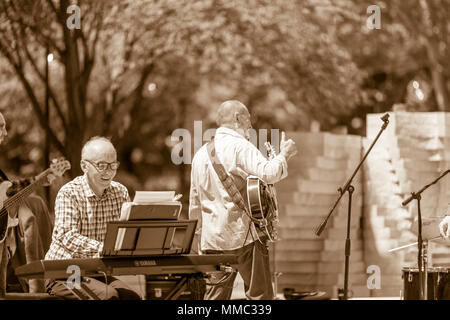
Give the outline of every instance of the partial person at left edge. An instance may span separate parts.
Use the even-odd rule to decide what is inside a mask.
[[[15,268],[30,261],[43,259],[45,253],[48,249],[50,244],[51,231],[53,227],[53,222],[46,204],[42,198],[35,194],[28,195],[21,201],[7,201],[8,197],[11,200],[20,198],[23,189],[32,183],[34,179],[30,178],[10,181],[0,167],[0,278],[0,297],[4,297],[8,293],[40,293],[45,292],[44,281],[37,279],[27,281],[16,277],[14,273]],[[0,146],[7,136],[6,119],[0,111]]]

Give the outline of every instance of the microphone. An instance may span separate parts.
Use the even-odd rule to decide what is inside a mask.
[[[432,185],[433,185],[439,180],[447,174],[450,173],[450,169],[448,170],[447,170],[436,179],[432,182],[425,186],[420,190],[416,193],[412,192],[410,197],[409,197],[405,200],[402,203],[403,206],[407,205],[408,203],[414,199],[424,191],[429,187]]]
[[[315,230],[315,234],[318,236],[320,236],[323,231],[325,227],[325,223],[323,223]]]
[[[402,206],[405,206],[414,199],[415,195],[416,194],[412,193],[411,196],[402,202]]]
[[[387,113],[379,119],[383,120],[385,123],[387,121],[390,115],[388,114],[390,113]]]

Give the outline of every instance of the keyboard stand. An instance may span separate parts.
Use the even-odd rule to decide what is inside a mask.
[[[202,273],[195,274],[189,274],[181,275],[181,277],[174,286],[163,299],[166,300],[177,300],[183,292],[189,291],[192,292],[193,299],[198,300],[203,300],[204,295],[206,287],[204,277]],[[62,281],[65,287],[76,297],[80,300],[101,300],[83,281],[79,284],[80,288],[74,287],[73,283],[67,283],[66,281]],[[153,280],[147,280],[147,283],[151,283]],[[195,285],[197,282],[198,286]]]
[[[165,299],[166,300],[176,300],[181,294],[181,293],[187,289],[187,277],[183,277],[169,293]]]
[[[65,281],[63,281],[65,287],[74,295],[80,300],[101,300],[96,294],[85,285],[83,281],[82,280],[80,284],[80,289],[75,288],[71,282],[71,286]]]
[[[147,300],[177,300],[185,292],[191,292],[191,300],[203,300],[206,290],[206,286],[205,275],[202,273],[194,273],[196,274],[191,274],[177,275],[181,278],[177,279],[172,278],[165,280],[157,279],[153,279],[150,277],[146,277],[147,287],[149,289],[149,285],[153,284],[153,288],[157,293],[158,288],[158,284],[165,288],[173,282],[177,282],[170,289],[164,297],[161,290],[161,297],[156,297],[154,298],[149,296],[150,290],[147,289]]]

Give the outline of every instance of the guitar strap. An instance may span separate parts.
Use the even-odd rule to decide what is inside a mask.
[[[214,138],[207,144],[207,148],[209,157],[212,165],[223,185],[226,190],[231,197],[233,201],[241,210],[245,211],[248,216],[253,220],[257,220],[250,216],[251,215],[248,208],[245,204],[245,202],[241,194],[235,184],[231,176],[227,174],[226,170],[216,155],[215,149]]]

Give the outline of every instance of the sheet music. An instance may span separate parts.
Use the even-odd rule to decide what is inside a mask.
[[[117,234],[117,236],[115,244],[114,249],[118,251],[119,250],[121,250],[125,234],[126,228],[119,228]]]
[[[119,220],[122,221],[128,221],[131,208],[133,204],[133,202],[124,202],[121,209],[121,215]]]
[[[174,200],[175,196],[175,191],[136,191],[135,198],[134,196],[133,202],[136,204],[149,204],[157,202],[170,202]]]
[[[131,210],[133,206],[141,205],[162,204],[168,204],[181,203],[177,200],[182,197],[179,195],[175,195],[175,191],[136,191],[135,196],[132,202],[124,202],[121,209],[120,221],[129,221],[130,217]],[[120,228],[118,231],[116,240],[115,245],[115,250],[121,250],[123,242],[126,231],[126,228]]]
[[[131,210],[131,208],[133,204],[132,202],[124,202],[121,209],[121,214],[119,220],[120,221],[128,221]],[[119,250],[121,249],[126,230],[126,228],[119,228],[115,244],[115,250]]]

